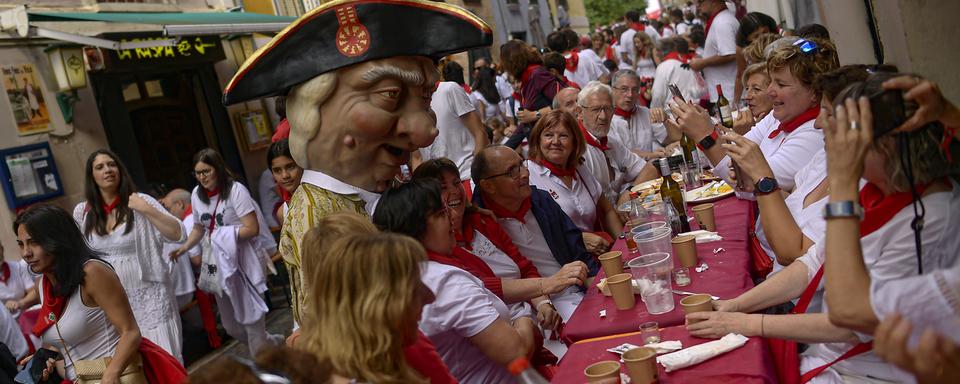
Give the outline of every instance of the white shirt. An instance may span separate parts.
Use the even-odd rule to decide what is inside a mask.
[[[646,25],[644,29],[644,31],[651,39],[654,44],[658,43],[657,42],[660,38],[661,37],[659,32],[654,27],[650,25]]]
[[[583,50],[578,53],[578,62],[576,71],[564,70],[564,76],[568,79],[574,82],[581,87],[585,86],[591,81],[597,80],[600,76],[608,72],[597,55],[591,50]],[[572,56],[572,52],[563,56],[568,59]]]
[[[217,219],[214,229],[223,226],[232,226],[241,225],[241,218],[251,213],[255,214],[259,227],[258,234],[250,240],[254,250],[263,251],[267,255],[273,254],[276,250],[276,242],[268,228],[261,212],[245,186],[238,182],[233,182],[229,196],[225,198],[221,195],[210,197],[207,203],[202,202],[198,196],[200,186],[195,187],[191,194],[192,214],[195,225],[201,226],[203,230],[209,234],[211,221],[215,213]]]
[[[276,190],[276,184],[268,163],[268,168],[260,176],[258,184],[258,189],[260,209],[264,213],[265,219],[269,228],[275,228],[280,226],[274,214],[274,207],[280,202],[280,198]]]
[[[643,58],[637,57],[637,67],[636,72],[640,78],[654,78],[656,71],[656,65],[651,57]]]
[[[190,257],[200,255],[202,251],[200,242],[179,257],[177,261],[170,261],[171,283],[175,296],[181,296],[191,294],[196,291],[196,283],[191,264]],[[163,255],[168,255],[173,251],[179,248],[182,243],[172,242],[164,242],[164,248]],[[188,229],[188,233],[194,226],[194,216],[191,214],[186,216],[183,220],[184,227]]]
[[[513,382],[513,378],[504,367],[489,358],[469,340],[490,326],[498,319],[509,321],[510,313],[505,304],[496,296],[484,287],[479,279],[464,270],[432,261],[426,261],[422,271],[422,279],[425,285],[433,291],[436,297],[433,303],[424,306],[419,327],[422,332],[431,339],[438,353],[452,374],[461,383],[488,383]]]
[[[483,105],[484,115],[480,117],[485,122],[489,119],[499,117],[501,116],[501,111],[500,107],[501,103],[499,100],[495,103],[491,103],[478,91],[473,91],[470,96],[474,103],[475,110],[480,111],[480,105]]]
[[[635,62],[636,58],[635,56],[633,38],[637,31],[631,28],[629,28],[621,34],[619,42],[619,50],[617,53],[619,61],[619,69],[632,69],[631,62]],[[630,59],[631,63],[626,63],[622,58],[623,57],[621,53],[626,53],[628,58]]]
[[[597,206],[599,199],[602,195],[602,190],[598,181],[584,165],[579,166],[570,187],[566,185],[560,177],[553,175],[549,169],[533,161],[528,161],[530,184],[535,185],[538,189],[548,192],[577,227],[584,231],[593,232],[597,218]]]
[[[671,59],[662,61],[656,68],[653,85],[651,102],[651,106],[655,108],[661,108],[665,107],[667,101],[671,99],[672,95],[668,88],[670,84],[676,84],[685,100],[693,101],[695,102],[701,98],[704,92],[704,83],[697,73],[689,69],[683,69],[681,61]]]
[[[558,272],[562,267],[557,261],[547,243],[537,220],[531,209],[524,217],[524,222],[510,218],[497,219],[500,225],[509,236],[520,252],[524,256],[536,267],[541,276],[551,276]],[[574,285],[561,292],[550,296],[561,318],[566,321],[570,318],[584,296]]]
[[[501,98],[502,99],[506,99],[512,96],[514,90],[507,78],[507,75],[504,73],[496,76],[496,86]]]
[[[474,138],[470,131],[459,118],[475,110],[473,102],[461,86],[454,82],[441,82],[433,95],[431,102],[431,108],[436,116],[439,135],[431,145],[420,150],[423,160],[438,158],[447,158],[453,161],[458,167],[462,180],[469,179],[475,145]]]
[[[471,252],[486,263],[497,277],[511,279],[522,279],[522,273],[516,262],[506,254],[491,241],[479,231],[474,230],[474,236],[471,245]],[[511,320],[521,317],[532,317],[533,313],[531,306],[525,301],[506,305],[510,308]]]
[[[350,185],[323,173],[318,171],[304,169],[301,179],[301,183],[307,183],[341,195],[358,195],[365,204],[365,209],[369,216],[372,216],[381,195],[378,193],[368,191],[361,188]]]
[[[728,10],[723,10],[714,18],[709,32],[706,37],[703,58],[736,54],[735,38],[739,25],[734,13]],[[715,103],[718,99],[716,85],[720,83],[725,97],[732,100],[734,93],[734,86],[736,78],[737,65],[735,60],[722,65],[706,67],[703,71],[710,95],[710,101]]]
[[[676,34],[681,35],[683,35],[687,33],[690,27],[686,22],[680,22],[675,25],[676,33]]]
[[[875,315],[882,320],[893,314],[898,313],[911,322],[912,328],[910,347],[914,348],[921,333],[928,328],[935,330],[939,335],[952,339],[954,343],[960,343],[960,263],[955,263],[951,269],[933,271],[922,275],[880,282],[871,282],[871,302]]]
[[[638,150],[644,152],[651,152],[658,149],[663,148],[662,144],[666,139],[667,135],[667,131],[663,124],[652,124],[649,109],[636,103],[633,112],[628,122],[624,117],[615,114],[611,120],[609,136],[614,137],[624,145],[628,150]]]
[[[584,164],[587,168],[596,178],[603,189],[605,194],[611,202],[615,202],[620,192],[637,177],[645,164],[643,159],[628,150],[626,146],[615,136],[608,136],[608,151],[603,151],[588,144],[584,156]],[[609,166],[614,169],[614,173],[611,177],[608,167],[607,158],[609,158]]]
[[[825,196],[817,201],[812,202],[805,209],[803,205],[804,201],[811,192],[818,187],[827,175],[825,150],[821,149],[805,167],[795,175],[796,186],[793,192],[785,199],[785,203],[796,223],[804,235],[815,243],[819,243],[825,234],[826,228],[826,222],[823,218],[823,208],[829,199]],[[754,229],[763,249],[773,261],[773,268],[771,275],[784,268],[779,263],[763,229],[762,223],[759,218]]]
[[[906,206],[880,228],[861,239],[862,255],[873,285],[883,284],[888,281],[917,276],[918,271],[913,229],[909,226],[914,217],[912,206]],[[954,264],[958,256],[956,224],[960,218],[960,187],[953,182],[953,191],[933,193],[921,198],[926,208],[922,238],[923,259],[923,271],[934,271]],[[874,353],[869,352],[838,363],[813,380],[818,383],[842,383],[836,370],[857,375],[866,375],[892,381],[914,382],[912,376],[882,361]],[[801,373],[832,361],[854,346],[850,343],[815,343],[802,355]],[[808,278],[812,278],[825,260],[825,248],[822,242],[817,244],[817,252],[810,252],[797,260],[808,267]],[[870,341],[870,337],[858,334],[862,341]],[[824,313],[828,312],[827,303],[823,303]],[[914,300],[919,297],[909,293]]]
[[[770,112],[765,117],[743,136],[758,144],[773,172],[781,189],[790,192],[795,188],[795,174],[808,163],[813,156],[822,149],[824,144],[822,132],[814,127],[815,120],[813,119],[801,125],[791,133],[782,132],[771,140],[768,135],[779,127],[779,123]],[[729,165],[730,159],[727,155],[715,165],[714,174],[724,179],[731,185],[736,184],[729,179]]]
[[[12,300],[17,300],[24,297],[26,290],[33,287],[38,276],[34,276],[31,272],[26,262],[21,259],[16,261],[1,261],[9,267],[10,274],[5,283],[0,281],[0,303],[5,303]]]

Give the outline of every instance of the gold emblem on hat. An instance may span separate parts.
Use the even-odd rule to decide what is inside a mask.
[[[370,37],[367,29],[359,21],[357,16],[355,7],[351,5],[342,7],[336,9],[336,13],[339,26],[336,35],[336,44],[339,51],[344,55],[348,57],[355,57],[361,55],[366,52],[370,45]]]

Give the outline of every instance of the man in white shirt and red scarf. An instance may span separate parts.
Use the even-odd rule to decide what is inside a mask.
[[[641,89],[639,76],[633,70],[620,70],[614,74],[612,80],[615,106],[614,115],[611,121],[610,136],[614,136],[631,151],[647,161],[666,156],[665,146],[670,143],[678,140],[679,132],[675,133],[672,138],[662,123],[655,123],[651,121],[651,114],[649,109],[639,104],[637,97]]]
[[[724,96],[729,99],[734,99],[734,87],[737,69],[736,60],[736,34],[739,24],[734,13],[727,8],[725,1],[721,0],[704,0],[697,5],[699,13],[706,17],[705,29],[706,37],[703,58],[694,59],[690,61],[690,68],[696,71],[703,71],[711,103],[717,103],[718,95],[716,89],[717,85],[721,86]]]

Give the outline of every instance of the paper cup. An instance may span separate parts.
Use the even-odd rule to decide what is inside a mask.
[[[592,364],[588,366],[584,369],[584,374],[587,378],[587,382],[598,382],[602,381],[607,382],[612,382],[608,379],[615,378],[617,383],[620,384],[620,368],[621,366],[619,362],[610,360],[611,361],[603,361]]]
[[[632,275],[628,273],[621,273],[607,278],[607,284],[611,292],[617,309],[622,310],[627,310],[633,308],[635,305],[635,298],[632,287]]]
[[[602,254],[598,258],[606,276],[610,277],[624,272],[622,256],[622,252],[618,251],[613,251]]]
[[[681,265],[685,267],[692,268],[696,267],[699,263],[696,247],[695,236],[677,236],[671,240],[673,253],[679,260]]]
[[[714,212],[714,203],[708,203],[695,206],[692,209],[700,228],[707,231],[715,232],[716,228]]]
[[[656,358],[657,354],[654,349],[646,347],[632,348],[621,355],[622,359],[627,367],[627,371],[632,383],[641,384],[647,384],[657,382],[658,378],[658,372],[656,364]]]
[[[696,295],[691,295],[680,300],[680,303],[685,313],[688,314],[698,312],[706,312],[713,311],[712,299],[710,295],[704,294],[694,294]],[[689,323],[695,323],[700,321],[692,321]]]

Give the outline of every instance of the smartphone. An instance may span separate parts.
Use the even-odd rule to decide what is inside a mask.
[[[668,87],[673,96],[681,100],[681,101],[685,101],[684,97],[683,96],[678,87],[674,84],[670,84]]]
[[[891,132],[905,122],[908,118],[901,90],[886,90],[869,96],[869,100],[873,117],[873,135],[875,139]]]

